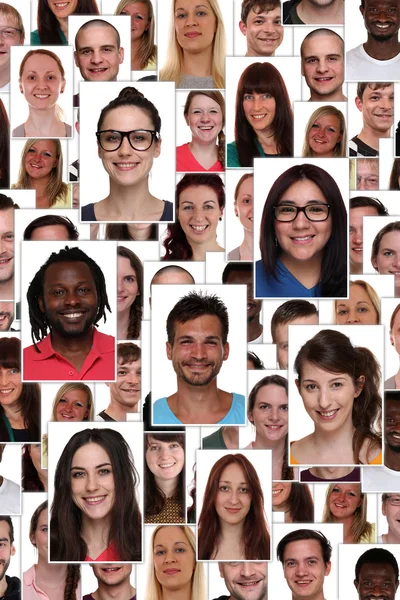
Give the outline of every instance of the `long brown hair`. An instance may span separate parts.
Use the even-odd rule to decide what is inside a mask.
[[[127,339],[131,339],[134,340],[140,338],[143,306],[143,266],[140,260],[135,253],[123,246],[118,246],[117,251],[117,255],[121,257],[129,259],[130,264],[136,275],[138,290],[138,294],[135,299],[130,308],[129,317],[129,322],[127,335]]]
[[[39,0],[38,4],[37,21],[39,37],[41,45],[62,45],[63,43],[60,33],[60,28],[59,23],[56,17],[49,7],[48,0]],[[96,0],[79,0],[74,15],[100,15]]]

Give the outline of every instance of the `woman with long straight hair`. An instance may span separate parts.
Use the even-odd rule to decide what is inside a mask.
[[[37,21],[38,29],[31,33],[31,45],[68,45],[68,17],[71,15],[99,15],[100,13],[96,0],[71,0],[68,2],[59,3],[54,1],[44,0],[38,0]]]
[[[352,544],[361,543],[375,543],[375,524],[367,522],[367,494],[361,492],[361,483],[332,483],[327,487],[325,504],[322,518],[322,522],[327,523],[339,523],[343,524],[343,542]]]
[[[129,15],[131,18],[131,70],[134,71],[140,70],[153,71],[157,70],[157,47],[154,42],[155,36],[155,17],[153,7],[150,0],[120,0],[115,11],[115,15]]]
[[[314,522],[314,504],[310,488],[307,484],[295,482],[273,482],[272,487],[272,510],[275,512],[284,512],[284,519],[285,523],[307,523]]]

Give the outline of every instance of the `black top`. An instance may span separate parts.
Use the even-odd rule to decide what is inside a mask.
[[[301,0],[288,0],[283,3],[283,23],[286,24],[293,24],[293,22],[290,14],[292,9],[295,5],[300,3]]]
[[[345,476],[337,478],[326,479],[320,478],[312,474],[309,469],[301,471],[300,476],[300,482],[322,482],[326,483],[331,482],[360,482],[360,467],[355,467],[350,473]]]
[[[97,221],[94,210],[94,203],[89,203],[91,204],[86,205],[81,208],[81,221]],[[164,201],[164,209],[160,219],[160,221],[173,221],[173,206],[172,202]]]
[[[29,432],[27,429],[12,429],[14,440],[12,441],[19,442],[31,442],[33,441]]]
[[[105,421],[111,421],[115,422],[115,419],[114,419],[107,414],[105,410],[103,410],[97,415],[100,417]]]
[[[5,595],[0,598],[0,600],[6,599],[11,600],[21,600],[21,583],[19,577],[10,577],[6,575],[7,588]]]

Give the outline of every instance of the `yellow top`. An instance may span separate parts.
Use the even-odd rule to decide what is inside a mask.
[[[367,464],[374,465],[382,465],[382,452],[380,452],[372,461]],[[290,465],[298,465],[302,464],[295,460],[291,452],[290,453]]]

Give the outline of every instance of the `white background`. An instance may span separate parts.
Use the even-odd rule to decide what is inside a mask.
[[[357,96],[357,83],[348,83],[348,140],[362,132],[361,131],[363,126],[363,119],[362,112],[358,109],[356,105],[355,100]],[[393,136],[393,126],[391,129],[390,135]],[[363,95],[364,97],[365,90]],[[391,143],[393,144],[393,140]],[[393,157],[393,151],[392,154]]]
[[[396,374],[399,369],[399,356],[390,341],[390,322],[392,314],[400,302],[400,298],[382,298],[381,303],[381,322],[384,327],[384,357],[385,355],[384,370],[382,375],[385,380]]]

